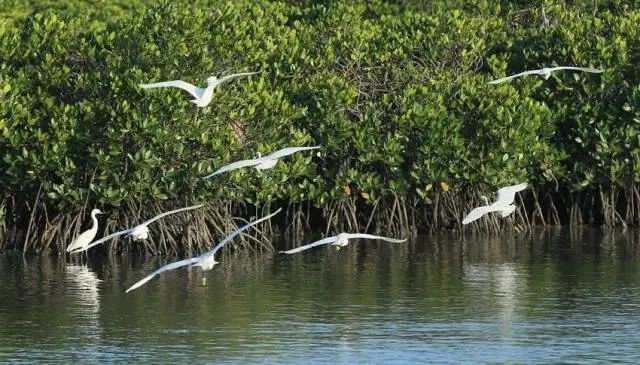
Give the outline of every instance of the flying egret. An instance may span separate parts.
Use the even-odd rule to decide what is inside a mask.
[[[492,212],[501,212],[501,216],[505,217],[514,212],[516,207],[513,203],[516,193],[527,188],[528,183],[522,183],[517,185],[500,188],[497,192],[497,200],[491,204],[488,203],[488,199],[484,196],[482,197],[485,201],[487,205],[475,208],[463,219],[462,223],[467,224],[478,219],[485,214]]]
[[[107,236],[95,241],[90,244],[80,248],[74,250],[70,253],[76,253],[84,251],[110,239],[124,234],[128,235],[126,237],[132,236],[134,241],[143,240],[148,239],[149,230],[147,226],[151,223],[159,219],[169,215],[188,210],[190,210],[202,207],[205,204],[199,204],[192,206],[178,209],[163,213],[156,216],[132,228],[120,231]]]
[[[528,75],[540,75],[546,80],[550,78],[552,72],[560,70],[570,70],[587,72],[594,73],[601,73],[605,71],[603,70],[591,68],[578,67],[564,66],[557,66],[559,67],[545,68],[525,71],[517,74],[505,77],[488,82],[488,84],[497,84],[505,82],[517,77]]]
[[[133,285],[125,291],[127,293],[143,285],[157,275],[163,272],[186,266],[197,266],[201,267],[203,271],[211,270],[218,263],[215,259],[215,255],[225,244],[229,242],[239,234],[244,231],[253,226],[272,217],[281,211],[280,207],[276,212],[259,219],[253,221],[239,228],[230,234],[216,245],[215,245],[213,249],[199,256],[175,262],[161,267]]]
[[[268,169],[274,167],[280,158],[290,155],[294,153],[307,150],[317,149],[321,148],[318,146],[313,147],[291,147],[282,149],[265,156],[262,156],[258,151],[257,158],[238,161],[225,166],[206,176],[202,179],[208,179],[216,175],[229,171],[245,167],[249,167],[252,166],[259,170]]]
[[[390,242],[399,243],[406,241],[406,239],[400,239],[402,240],[368,234],[354,233],[356,234],[345,233],[341,233],[335,236],[325,238],[306,245],[301,246],[294,249],[289,250],[285,251],[280,251],[280,253],[291,254],[303,251],[308,249],[314,247],[329,243],[339,249],[348,245],[349,239],[360,238],[371,239],[375,239],[382,240]]]
[[[256,74],[261,71],[256,72],[239,73],[228,75],[221,78],[218,78],[214,76],[207,78],[207,88],[201,88],[181,80],[176,80],[160,82],[148,84],[141,84],[140,86],[145,89],[165,87],[176,87],[184,90],[191,94],[196,99],[190,100],[190,101],[200,107],[206,107],[212,100],[214,89],[225,82],[235,78]]]
[[[97,232],[98,228],[98,221],[96,215],[100,214],[104,214],[101,210],[97,209],[93,209],[90,214],[92,219],[93,223],[92,227],[88,230],[82,233],[72,241],[72,242],[66,249],[67,252],[82,248],[86,248],[94,238]]]

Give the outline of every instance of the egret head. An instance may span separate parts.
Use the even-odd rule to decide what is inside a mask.
[[[216,82],[219,79],[215,76],[211,76],[207,78],[207,82],[209,85]]]
[[[95,208],[91,211],[91,215],[104,214],[100,209]]]
[[[489,203],[489,199],[485,196],[483,195],[479,197],[484,200],[484,202],[488,205]]]

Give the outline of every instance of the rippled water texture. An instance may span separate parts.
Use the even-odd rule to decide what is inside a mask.
[[[200,269],[184,269],[166,273],[127,295],[124,290],[171,258],[90,258],[86,266],[54,257],[23,257],[10,254],[0,255],[0,362],[83,363],[211,363],[216,362],[263,363],[565,363],[640,362],[640,289],[639,232],[548,230],[538,234],[491,238],[482,235],[421,237],[408,244],[361,241],[339,251],[322,248],[291,256],[264,254],[223,255],[203,287]]]

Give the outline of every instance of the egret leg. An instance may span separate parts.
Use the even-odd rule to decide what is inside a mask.
[[[202,285],[205,286],[206,286],[206,275],[204,276],[203,277]]]

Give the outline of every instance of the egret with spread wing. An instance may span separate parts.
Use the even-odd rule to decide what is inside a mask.
[[[485,214],[492,212],[501,212],[501,216],[505,217],[514,212],[516,207],[513,203],[516,193],[527,188],[528,184],[526,183],[522,183],[517,185],[500,188],[497,193],[498,196],[496,201],[490,205],[485,197],[483,197],[487,203],[487,205],[475,208],[463,219],[462,223],[467,224],[477,220]]]
[[[175,262],[161,267],[133,285],[125,291],[127,293],[143,285],[157,275],[163,272],[186,266],[197,266],[201,267],[203,271],[210,270],[218,263],[215,259],[216,252],[242,232],[255,225],[272,217],[281,211],[281,208],[275,212],[262,218],[253,221],[241,227],[230,234],[216,245],[213,249],[199,256]]]
[[[98,209],[93,209],[91,212],[91,216],[93,223],[92,227],[88,230],[82,233],[76,238],[72,242],[66,249],[67,252],[70,252],[74,250],[87,247],[93,239],[94,239],[98,229],[98,225],[97,216],[99,214],[105,214]]]
[[[488,84],[497,84],[505,82],[515,78],[527,75],[541,75],[546,81],[550,77],[552,72],[560,70],[569,70],[586,72],[593,73],[601,73],[605,71],[603,70],[591,68],[578,67],[564,66],[557,66],[559,67],[545,68],[525,71],[517,74],[505,77],[488,82]]]
[[[291,147],[282,149],[265,156],[261,156],[259,152],[257,158],[238,161],[225,166],[206,176],[202,179],[208,179],[216,175],[229,171],[245,167],[250,167],[252,166],[259,170],[268,169],[274,167],[280,158],[302,151],[315,149],[319,149],[321,147],[317,146],[315,147]]]
[[[280,251],[280,253],[291,254],[299,252],[318,246],[326,244],[330,244],[334,246],[339,249],[348,245],[350,239],[358,238],[371,239],[375,239],[382,240],[390,242],[399,243],[406,241],[406,239],[396,239],[368,234],[364,234],[358,233],[354,234],[346,233],[341,233],[335,236],[325,238],[306,245],[301,246],[294,249],[289,250],[285,251]]]
[[[165,87],[175,87],[186,91],[196,99],[190,101],[200,107],[206,107],[212,100],[214,89],[218,87],[221,84],[232,79],[259,73],[259,71],[257,72],[237,73],[218,78],[214,76],[207,78],[207,88],[201,88],[181,80],[176,80],[160,82],[148,84],[141,84],[140,86],[145,89]]]
[[[112,234],[93,242],[90,244],[83,247],[80,247],[70,252],[72,253],[76,253],[84,251],[106,241],[115,237],[120,236],[126,234],[127,237],[132,236],[135,241],[147,239],[149,232],[148,225],[159,219],[163,218],[163,217],[177,213],[188,210],[196,209],[204,206],[204,204],[200,204],[192,206],[178,209],[163,213],[156,216],[132,228],[120,231]]]

